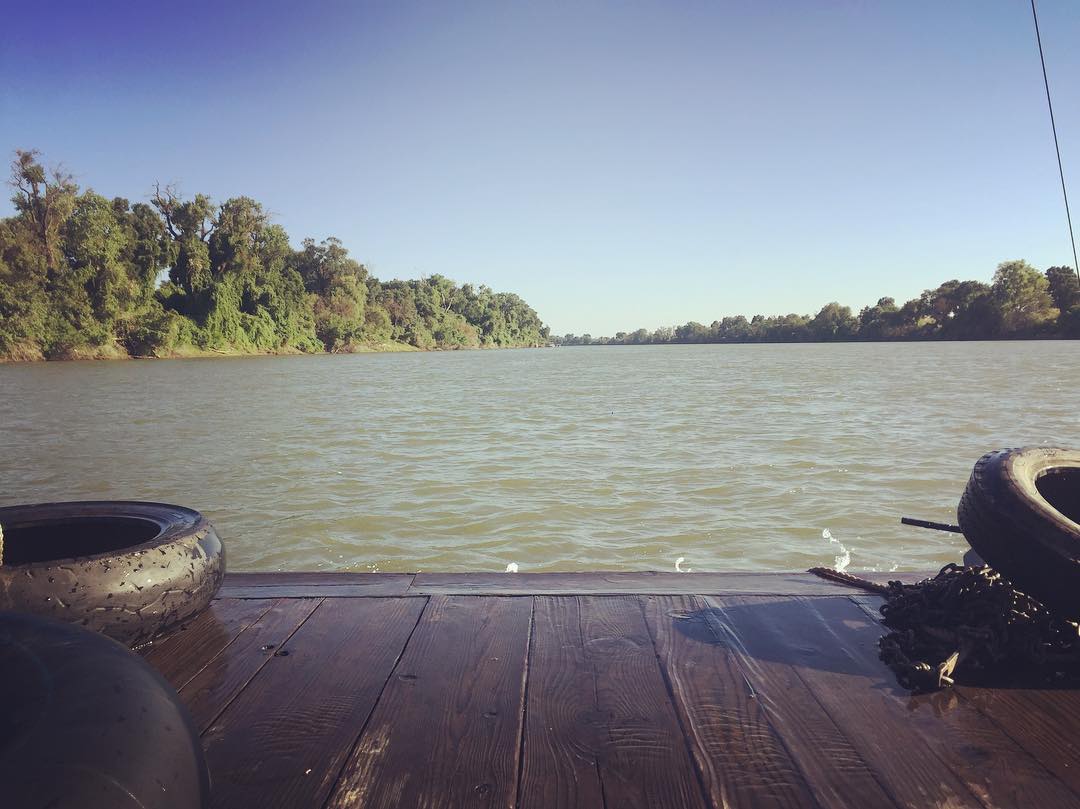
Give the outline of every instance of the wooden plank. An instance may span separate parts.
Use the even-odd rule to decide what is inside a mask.
[[[409,590],[410,594],[501,595],[691,595],[696,594],[837,596],[852,592],[851,588],[828,581],[807,573],[692,573],[631,572],[627,573],[479,573],[459,574],[417,573]]]
[[[243,632],[237,639],[214,658],[180,691],[180,697],[188,708],[200,733],[205,732],[220,713],[276,653],[321,603],[319,599],[282,599],[273,602],[273,606]]]
[[[266,664],[205,733],[204,744],[213,782],[212,801],[213,807],[320,807],[331,790],[349,750],[364,725],[418,620],[425,603],[419,599],[387,598],[326,599],[285,645]]]
[[[578,599],[571,597],[536,597],[535,603],[525,720],[525,729],[519,793],[519,809],[561,809],[565,807],[601,807],[605,804],[597,762],[606,737],[596,698],[596,675],[586,656]]]
[[[340,573],[303,573],[232,573],[227,574],[218,597],[239,598],[298,597],[347,597],[400,596],[406,594],[413,578],[412,574]]]
[[[706,806],[701,785],[658,664],[656,653],[637,598],[538,598],[530,670],[520,798],[521,809],[560,807],[678,808]]]
[[[1000,807],[1006,806],[1078,806],[1076,796],[1043,766],[969,705],[960,702],[941,711],[933,696],[911,697],[896,685],[891,672],[877,659],[877,641],[881,629],[849,598],[821,599],[792,599],[770,605],[760,600],[725,598],[716,600],[743,645],[748,664],[761,659],[788,662],[897,802],[906,806],[946,805]]]
[[[709,606],[697,596],[643,597],[647,623],[682,725],[685,730],[711,804],[717,807],[817,807],[817,801],[769,720],[768,713],[724,638],[713,635],[709,624],[703,617]]]
[[[513,806],[515,800],[532,599],[433,597],[369,723],[352,752],[327,807],[344,807]]]
[[[954,706],[956,699],[963,699],[986,716],[1072,790],[1080,795],[1080,742],[1078,738],[1080,707],[1080,693],[1073,689],[989,688],[959,686],[933,697],[936,705]],[[867,595],[850,597],[875,621],[881,622],[879,607],[884,602],[882,598]],[[888,632],[887,628],[882,625],[880,632]]]
[[[722,647],[735,659],[738,671],[770,724],[822,807],[892,807],[896,803],[883,789],[854,746],[840,730],[792,667],[779,655],[753,655],[738,634],[737,628],[710,598],[705,598],[700,613],[670,615],[678,631],[690,634],[702,643]],[[790,600],[749,598],[745,601],[764,610],[771,610],[770,603],[785,605]],[[785,618],[782,608],[776,615],[778,621]]]
[[[884,601],[883,597],[867,593],[854,593],[849,596],[849,600],[858,605],[871,619],[880,624],[882,617],[879,610]],[[889,631],[883,628],[882,633]]]
[[[444,594],[449,595],[663,594],[796,595],[834,595],[859,591],[804,573],[768,573],[746,572],[716,573],[679,573],[642,571],[621,573],[474,573],[458,574],[442,573],[410,574],[329,572],[261,573],[228,573],[219,597],[236,598],[303,597],[352,597]],[[872,581],[884,582],[893,579],[916,581],[928,575],[907,573],[877,574],[862,574]]]
[[[234,599],[299,598],[349,598],[372,597],[414,597],[425,598],[421,595],[405,592],[395,592],[388,588],[384,590],[373,586],[357,585],[336,585],[303,584],[299,585],[253,586],[242,585],[222,587],[221,594]]]
[[[139,653],[164,676],[177,691],[184,687],[206,664],[230,644],[249,626],[271,608],[273,601],[268,599],[254,601],[219,598],[193,620],[164,637],[140,648]]]
[[[1080,694],[1073,690],[988,688],[955,687],[955,696],[976,708],[1066,785],[1076,794],[1080,794],[1080,723],[1077,718],[1080,714]],[[946,693],[940,696],[939,702],[949,702],[953,695]]]
[[[384,582],[403,580],[410,581],[414,574],[408,573],[380,573],[349,571],[285,571],[271,572],[241,571],[235,572],[230,570],[227,574],[225,583],[261,586],[312,584],[330,584],[351,583],[355,581]]]

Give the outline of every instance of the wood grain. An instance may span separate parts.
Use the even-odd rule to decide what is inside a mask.
[[[243,631],[236,640],[215,657],[190,681],[180,690],[180,697],[188,708],[200,733],[205,732],[217,716],[273,656],[312,613],[321,601],[317,599],[281,599],[273,602],[271,608]]]
[[[671,597],[643,597],[647,622],[684,731],[688,735],[698,768],[713,806],[728,807],[817,807],[817,801],[774,727],[753,685],[744,674],[725,637],[714,634],[706,615],[709,607],[703,598],[692,596]]]
[[[457,574],[421,573],[415,575],[408,592],[416,594],[503,595],[567,595],[700,594],[837,596],[852,592],[851,588],[827,581],[808,573],[763,573],[743,572],[721,573],[672,573],[646,571],[622,573],[479,573]]]
[[[415,574],[331,572],[265,573],[228,573],[219,596],[225,598],[320,597],[353,597],[419,595],[575,595],[690,594],[835,596],[858,591],[805,573],[685,573],[644,571],[620,573],[476,573],[454,574],[429,573]],[[871,580],[882,582],[891,579],[917,581],[928,574],[863,574]]]
[[[1080,694],[1073,690],[985,688],[955,687],[955,693],[959,698],[986,716],[998,727],[1076,794],[1080,794],[1080,723],[1077,718],[1080,714]]]
[[[938,703],[947,703],[957,698],[965,701],[987,717],[1007,735],[1027,751],[1074,792],[1080,795],[1080,742],[1078,738],[1080,709],[1080,693],[1074,689],[1030,688],[995,688],[959,686],[935,697]],[[879,609],[884,599],[872,596],[854,596],[850,599],[858,604],[870,618],[881,625],[882,620]],[[882,623],[880,632],[889,631]]]
[[[745,615],[734,614],[735,621],[720,609],[715,598],[704,598],[704,610],[690,618],[698,627],[687,631],[699,632],[702,641],[725,647],[737,663],[740,674],[755,694],[755,699],[822,807],[892,807],[897,803],[882,787],[853,744],[840,730],[791,665],[782,647],[777,653],[759,654],[756,645],[762,641],[754,625]],[[758,618],[766,624],[783,623],[789,620],[785,607],[789,599],[746,599],[735,602],[759,613]],[[749,633],[745,641],[741,633]]]
[[[1077,806],[1076,798],[1068,788],[970,705],[949,696],[911,697],[896,685],[891,673],[876,657],[880,627],[848,598],[794,600],[783,607],[783,615],[761,609],[761,604],[726,598],[718,602],[740,636],[750,658],[781,659],[791,664],[815,697],[849,739],[889,793],[900,805],[925,807],[928,802],[989,807]]]
[[[176,690],[180,690],[208,663],[272,606],[273,599],[247,600],[220,598],[212,601],[210,607],[193,620],[164,637],[138,650],[147,662],[154,666]]]
[[[491,807],[512,807],[515,799],[526,667],[531,618],[532,599],[433,597],[378,705],[351,754],[327,807]]]
[[[539,597],[535,599],[532,645],[529,662],[529,682],[519,796],[519,809],[559,809],[574,807],[603,807],[604,802],[598,762],[608,737],[605,723],[597,705],[595,670],[586,655],[578,599],[570,597]]]
[[[281,584],[297,585],[306,583],[313,584],[347,584],[357,582],[368,582],[381,587],[390,582],[410,581],[414,574],[406,573],[374,573],[350,571],[300,571],[278,572],[236,572],[229,570],[224,583],[249,586],[267,586]]]
[[[213,807],[318,807],[326,800],[351,746],[360,733],[416,623],[425,603],[418,599],[360,598],[325,600],[285,645],[273,656],[206,732],[203,740],[213,783],[212,800]]]
[[[707,805],[663,677],[638,599],[630,598],[579,597],[572,599],[538,598],[525,733],[520,806],[525,807],[596,807],[596,788],[598,783],[604,806],[612,808],[687,809]],[[595,779],[587,773],[590,764],[596,771]]]
[[[217,807],[473,806],[494,807],[773,807],[1080,806],[1080,691],[959,687],[912,699],[877,658],[879,597],[798,575],[734,574],[484,574],[387,580],[398,596],[377,596],[382,574],[303,574],[243,575],[234,585],[259,598],[221,598],[185,628],[139,651],[175,685],[203,728]],[[573,595],[619,588],[674,589],[678,583],[692,590],[720,582],[724,594]],[[334,590],[338,597],[267,598],[281,587],[290,594]],[[536,598],[485,594],[500,589],[556,592]],[[465,593],[426,597],[409,583]],[[770,589],[804,588],[802,597],[770,596]]]
[[[347,597],[400,596],[406,594],[413,578],[412,574],[350,573],[228,573],[218,596],[232,598],[303,597]]]

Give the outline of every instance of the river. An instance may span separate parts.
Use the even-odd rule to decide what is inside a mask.
[[[795,570],[847,560],[848,571],[930,570],[963,555],[962,536],[900,526],[901,515],[954,523],[955,507],[976,458],[1003,445],[1079,444],[1080,341],[996,343],[666,346],[0,365],[0,505],[66,499],[145,499],[183,504],[207,513],[225,540],[232,570],[501,571],[513,562],[523,571],[676,569],[689,570]]]

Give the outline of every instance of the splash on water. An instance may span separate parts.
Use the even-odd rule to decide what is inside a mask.
[[[682,568],[682,564],[686,561],[684,556],[679,556],[675,561],[674,565],[676,572],[685,573],[692,572],[692,568]]]
[[[515,562],[511,562],[507,564],[504,572],[509,573],[517,573],[519,570],[519,565]]]
[[[830,530],[826,528],[822,532],[822,538],[836,544],[840,550],[835,554],[833,568],[839,572],[843,572],[850,564],[851,560],[851,552],[844,545],[831,534]]]

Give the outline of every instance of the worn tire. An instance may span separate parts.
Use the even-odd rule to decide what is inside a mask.
[[[173,505],[125,501],[102,501],[35,504],[0,508],[0,525],[4,533],[3,563],[0,567],[0,609],[36,614],[87,627],[130,646],[142,643],[203,611],[219,588],[225,573],[225,550],[212,525],[196,511]]]
[[[1080,452],[1066,449],[1036,447],[1002,450],[985,455],[977,462],[958,506],[958,522],[969,543],[989,565],[1022,590],[1064,615],[1080,617]]]
[[[14,809],[200,809],[209,805],[209,776],[197,730],[173,689],[150,665],[115,641],[77,627],[26,614],[0,613],[0,680],[5,686],[0,720],[0,803]]]

